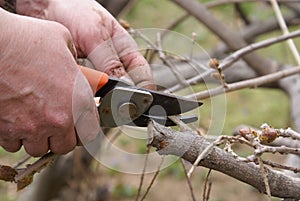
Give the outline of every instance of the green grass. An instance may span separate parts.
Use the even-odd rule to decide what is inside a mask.
[[[185,13],[184,12],[184,11],[170,1],[164,0],[159,1],[153,0],[145,0],[141,1],[137,1],[137,2],[133,8],[125,17],[125,19],[129,21],[134,28],[150,28],[148,27],[155,28],[165,28],[177,17]]]
[[[246,124],[251,126],[258,127],[263,123],[267,123],[272,126],[278,128],[284,128],[291,126],[290,113],[290,104],[287,95],[279,89],[259,88],[255,89],[244,89],[226,94],[226,97],[219,96],[215,96],[212,103],[212,99],[201,100],[204,104],[199,108],[200,116],[200,127],[207,129],[211,126],[212,122],[219,123],[212,120],[212,112],[216,110],[216,113],[226,111],[225,122],[222,132],[224,134],[231,134],[234,128],[242,124]],[[202,91],[207,89],[207,87],[202,84],[193,87],[194,92]],[[214,86],[208,86],[208,88],[215,88]],[[210,133],[217,135],[222,133]],[[222,104],[224,100],[226,104]]]
[[[137,187],[130,185],[122,183],[118,183],[120,184],[117,184],[114,188],[112,193],[114,198],[117,199],[115,198],[120,198],[124,199],[125,198],[134,198],[136,195],[138,190]]]
[[[289,101],[287,97],[283,92],[279,90],[265,89],[247,89],[232,93],[227,95],[227,112],[225,125],[224,130],[225,133],[230,133],[232,129],[240,124],[247,124],[255,127],[259,127],[263,123],[267,123],[272,126],[278,128],[284,128],[290,126],[289,107]]]
[[[161,170],[159,175],[159,179],[165,179],[165,178],[170,176],[171,177],[176,179],[179,180],[185,179],[184,171],[182,166],[180,160],[176,160],[176,162],[175,162],[171,165],[166,168]]]

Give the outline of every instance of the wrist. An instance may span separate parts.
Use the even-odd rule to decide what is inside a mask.
[[[35,17],[43,19],[45,18],[45,11],[48,7],[49,1],[47,0],[17,0],[16,3],[16,11],[18,14]]]

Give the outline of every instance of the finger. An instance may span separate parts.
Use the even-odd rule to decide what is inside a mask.
[[[98,110],[96,106],[93,93],[90,89],[89,84],[81,73],[78,73],[74,84],[72,99],[72,109],[73,119],[76,130],[79,140],[84,144],[92,140],[96,137],[100,130]]]
[[[69,49],[75,60],[77,59],[77,51],[75,45],[72,40],[69,40],[67,44]]]
[[[76,139],[76,135],[75,130],[74,128],[70,128],[69,131],[63,134],[58,135],[54,135],[49,138],[49,142],[50,150],[55,154],[65,154],[71,151],[75,148],[77,142]]]
[[[117,77],[121,77],[125,74],[125,70],[123,65],[120,60],[116,51],[113,43],[111,39],[109,39],[99,44],[88,56],[88,57],[93,64],[97,70],[104,72],[111,76]]]
[[[30,139],[26,139],[22,140],[22,143],[26,152],[30,155],[34,157],[38,157],[42,156],[47,153],[49,149],[48,140],[46,137],[38,140],[34,139],[35,140]]]
[[[122,63],[123,63],[124,67],[131,78],[138,87],[148,88],[152,89],[156,89],[152,73],[150,66],[146,60],[140,52],[136,43],[131,36],[127,33],[123,33],[113,38],[113,43]]]
[[[6,151],[11,152],[16,152],[20,149],[22,145],[20,140],[16,140],[12,141],[0,141],[0,146],[4,148]]]
[[[155,90],[157,89],[154,81],[150,67],[146,66],[137,66],[127,71],[128,74],[133,81],[137,87],[151,89],[151,90]]]

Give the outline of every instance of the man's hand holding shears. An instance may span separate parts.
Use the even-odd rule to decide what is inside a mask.
[[[26,152],[34,156],[41,156],[50,150],[56,154],[63,154],[72,150],[77,143],[76,131],[82,141],[88,141],[95,137],[99,131],[99,112],[101,126],[113,127],[125,124],[139,126],[143,126],[152,118],[165,124],[169,124],[166,116],[177,114],[193,109],[202,103],[181,99],[172,107],[178,98],[153,91],[142,90],[125,84],[120,80],[111,78],[104,79],[107,75],[88,70],[90,76],[87,76],[94,93],[90,89],[87,81],[76,64],[74,56],[90,59],[96,69],[106,73],[111,76],[119,78],[128,75],[137,86],[146,88],[155,89],[149,65],[137,49],[135,42],[110,14],[94,0],[67,0],[63,1],[55,0],[26,0],[17,2],[16,13],[42,19],[41,20],[10,14],[0,9],[0,21],[1,31],[8,21],[11,25],[0,38],[0,49],[5,51],[5,55],[0,57],[1,65],[0,106],[2,111],[0,115],[0,145],[9,151],[14,152],[24,145]],[[104,103],[97,110],[93,101],[93,95],[99,96]],[[158,113],[150,109],[157,104],[167,111],[154,117]],[[124,100],[111,102],[116,94]],[[122,116],[122,120],[114,119],[116,114]],[[91,78],[96,80],[96,87],[91,84]],[[114,109],[109,113],[105,112],[110,109],[111,103]],[[191,121],[192,117],[182,120]],[[113,122],[107,120],[113,117]],[[182,106],[186,109],[181,111]],[[102,84],[98,86],[99,80]]]

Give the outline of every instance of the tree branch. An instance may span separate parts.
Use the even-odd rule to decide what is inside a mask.
[[[205,4],[207,7],[211,8],[219,6],[222,6],[226,4],[237,3],[255,2],[266,2],[266,3],[270,1],[268,0],[219,0],[217,1],[209,2]],[[296,3],[299,1],[297,0],[277,0],[278,2],[283,3],[285,2]]]
[[[165,127],[154,122],[152,129],[153,136],[149,144],[157,148],[158,153],[162,155],[176,155],[192,163],[193,163],[199,155],[210,143],[200,136],[191,131],[181,132],[176,131],[170,128]],[[201,166],[221,172],[238,180],[246,183],[254,187],[258,190],[265,193],[265,187],[262,175],[259,166],[252,163],[244,163],[233,157],[233,155],[215,146],[206,157],[198,164]],[[299,188],[300,184],[300,180],[296,178],[293,178],[275,170],[266,169],[268,179],[270,186],[271,195],[276,197],[285,198],[293,198],[300,199],[300,193]]]
[[[230,29],[223,23],[215,18],[215,16],[209,12],[207,8],[196,0],[172,0],[177,4],[187,11],[199,21],[204,24],[204,25],[224,42],[230,49],[234,51],[242,48],[246,46],[247,44],[243,38],[238,34]],[[247,64],[253,68],[258,74],[263,75],[273,72],[277,70],[278,66],[274,65],[272,66],[273,62],[254,53],[253,53],[242,56]],[[262,68],[261,69],[261,65],[266,67]]]
[[[248,80],[237,82],[238,83],[227,84],[227,87],[225,88],[222,86],[209,90],[201,92],[196,93],[189,96],[187,97],[194,97],[197,99],[204,99],[209,97],[216,96],[216,95],[229,92],[234,91],[245,88],[255,88],[259,86],[277,81],[281,79],[295,74],[300,73],[300,67],[296,67],[294,68],[290,68],[270,74],[256,78],[255,78]]]
[[[278,37],[269,39],[252,44],[238,50],[226,58],[221,62],[219,67],[223,70],[227,69],[229,67],[235,62],[240,59],[243,55],[248,54],[256,50],[267,47],[276,43],[281,42],[288,39],[300,36],[300,31],[296,31],[287,35],[283,35]],[[216,70],[212,69],[211,69],[206,71],[205,72],[193,77],[186,81],[190,84],[195,83],[196,83],[210,75]],[[180,84],[179,86],[178,84],[167,90],[171,91],[175,91],[179,89],[180,89]],[[271,62],[270,65],[274,66],[275,62]],[[266,66],[262,66],[259,68],[263,68]]]

